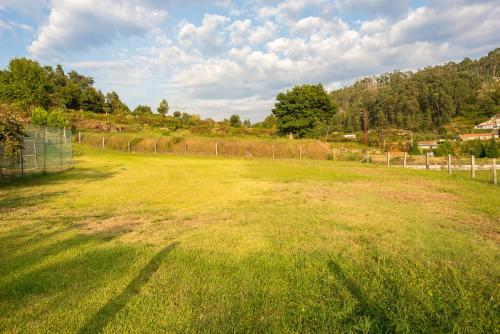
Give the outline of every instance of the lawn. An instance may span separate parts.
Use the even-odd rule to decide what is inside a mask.
[[[482,180],[471,180],[464,174],[407,170],[349,162],[293,160],[262,160],[141,155],[103,151],[77,145],[74,169],[65,173],[28,177],[0,187],[0,332],[96,333],[141,332],[499,332],[500,230],[500,188],[487,183],[488,174],[479,173]]]

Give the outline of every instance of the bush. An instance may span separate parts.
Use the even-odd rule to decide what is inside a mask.
[[[482,158],[486,156],[486,153],[485,148],[483,142],[482,142],[478,140],[473,140],[471,141],[467,141],[462,144],[461,151],[462,154],[471,155],[473,155],[478,158]]]
[[[31,116],[31,123],[38,125],[51,127],[54,128],[62,128],[68,126],[68,122],[64,116],[62,110],[56,109],[49,112],[42,108],[38,107],[32,111]]]
[[[23,127],[19,118],[8,108],[4,106],[0,106],[0,139],[1,155],[8,157],[15,157],[22,148],[22,137],[25,135]]]
[[[485,156],[489,158],[499,158],[500,156],[500,149],[495,139],[492,139],[491,141],[484,145],[485,147]]]
[[[418,143],[414,140],[411,145],[410,147],[409,154],[412,155],[421,155],[420,150],[418,146]]]
[[[453,144],[448,141],[444,141],[446,142],[441,143],[434,151],[435,156],[439,156],[440,157],[449,155],[455,155],[454,152],[455,151],[452,145]]]

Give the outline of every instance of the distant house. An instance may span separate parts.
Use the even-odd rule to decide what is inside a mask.
[[[500,116],[494,116],[489,120],[485,122],[479,124],[475,126],[475,129],[490,130],[496,130],[500,129]]]
[[[344,139],[356,139],[356,135],[354,134],[346,134],[342,137],[344,137]]]
[[[473,134],[462,134],[461,133],[460,138],[462,141],[479,140],[489,140],[493,138],[498,138],[498,135],[494,133],[475,133]]]
[[[438,139],[440,140],[428,141],[422,141],[418,142],[418,148],[422,151],[429,151],[433,150],[439,146],[439,144],[443,142],[445,140],[441,139]]]

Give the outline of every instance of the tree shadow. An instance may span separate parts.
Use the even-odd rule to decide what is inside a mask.
[[[78,333],[99,333],[128,302],[128,301],[139,293],[141,288],[146,284],[147,284],[151,277],[158,269],[162,261],[170,252],[176,248],[179,243],[178,242],[174,242],[169,245],[158,252],[140,271],[137,275],[127,286],[122,292],[121,294],[111,299],[90,319],[83,326]]]
[[[35,173],[23,176],[24,177],[15,177],[4,180],[0,180],[0,185],[3,187],[27,187],[31,186],[53,184],[70,181],[82,181],[89,182],[102,180],[111,177],[118,172],[109,168],[107,170],[99,171],[95,169],[81,168],[68,170],[46,173]]]
[[[391,325],[391,321],[384,311],[376,307],[376,305],[372,304],[367,296],[355,280],[347,275],[342,269],[340,265],[332,260],[328,261],[328,269],[340,282],[346,286],[350,293],[358,302],[358,307],[354,315],[367,317],[370,319],[374,320],[374,325],[379,332],[391,332],[395,329]]]

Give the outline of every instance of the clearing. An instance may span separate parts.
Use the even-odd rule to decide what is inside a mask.
[[[438,332],[494,332],[498,330],[500,261],[500,188],[479,180],[469,180],[466,174],[406,170],[348,162],[281,160],[259,160],[141,155],[104,151],[77,145],[76,168],[65,173],[30,177],[16,180],[0,187],[0,331],[13,332],[299,332],[383,332],[387,331]]]

